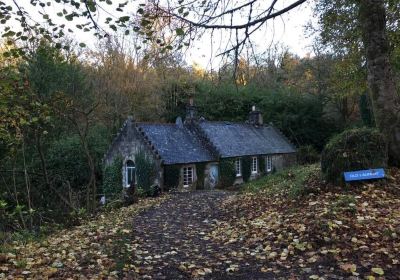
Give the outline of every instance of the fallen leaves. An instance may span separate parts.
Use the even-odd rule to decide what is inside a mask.
[[[115,250],[121,253],[120,242],[128,238],[131,233],[131,218],[144,210],[157,205],[167,198],[167,195],[159,198],[142,200],[138,203],[131,206],[113,210],[111,213],[101,215],[97,218],[77,227],[60,231],[48,237],[47,239],[40,242],[31,242],[27,244],[21,244],[15,243],[10,249],[12,252],[0,255],[0,279],[7,278],[11,279],[25,278],[40,279],[53,277],[56,278],[64,278],[75,277],[79,275],[89,278],[118,278],[118,271],[113,270],[116,266],[116,255],[108,255]]]
[[[381,276],[384,275],[384,272],[382,268],[378,267],[375,267],[371,268],[371,270],[372,272]]]
[[[312,178],[311,182],[307,182],[309,195],[291,201],[285,192],[279,193],[267,192],[263,195],[251,193],[245,193],[224,203],[222,208],[226,213],[216,228],[209,236],[214,240],[226,245],[235,239],[244,253],[253,257],[261,264],[269,267],[278,278],[282,267],[290,267],[289,271],[294,271],[303,278],[318,279],[327,279],[336,275],[362,277],[380,277],[384,276],[388,279],[395,279],[400,273],[399,257],[400,253],[400,171],[392,168],[391,175],[394,179],[390,182],[382,181],[348,187],[346,191],[339,187],[324,184],[318,179]]]

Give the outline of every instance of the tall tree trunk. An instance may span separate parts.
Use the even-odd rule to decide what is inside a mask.
[[[390,57],[389,43],[386,32],[386,13],[384,4],[384,0],[359,0],[359,21],[361,26],[363,41],[366,50],[366,54],[368,75],[368,85],[371,97],[376,124],[379,130],[385,135],[388,145],[389,159],[391,164],[400,166],[400,98],[396,91],[396,86],[392,70],[389,59]]]

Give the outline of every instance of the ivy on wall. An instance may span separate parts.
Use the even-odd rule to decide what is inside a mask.
[[[243,180],[246,182],[248,182],[250,178],[251,174],[251,157],[247,156],[243,157],[242,158],[242,172]]]
[[[168,189],[176,188],[179,184],[180,168],[180,166],[178,165],[166,165],[164,168],[164,186]]]
[[[205,175],[206,163],[200,163],[196,164],[196,172],[197,178],[196,185],[197,189],[204,189],[204,183]]]
[[[122,168],[123,162],[121,157],[116,157],[110,165],[104,167],[103,172],[103,191],[107,201],[111,201],[116,199],[121,196],[122,190]]]
[[[156,177],[156,169],[154,161],[146,156],[146,155],[142,150],[135,155],[136,173],[137,182],[137,186],[140,191],[143,191],[145,195],[153,195],[153,193],[152,186]]]
[[[258,170],[260,174],[265,174],[266,172],[266,160],[265,156],[259,156],[258,158],[259,164],[258,169],[260,170]]]
[[[236,177],[235,166],[235,160],[233,159],[221,159],[220,163],[219,164],[220,175],[219,182],[219,186],[223,188],[232,186],[234,182]]]

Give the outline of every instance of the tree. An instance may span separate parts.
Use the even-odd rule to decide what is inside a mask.
[[[207,0],[200,3],[195,2],[173,1],[150,1],[145,4],[140,4],[137,10],[138,17],[133,18],[125,14],[114,19],[109,17],[104,21],[107,27],[117,31],[117,27],[125,29],[130,27],[147,41],[156,42],[164,51],[173,49],[173,44],[165,41],[158,37],[156,32],[159,27],[159,19],[163,18],[163,22],[168,22],[177,35],[189,40],[179,40],[176,47],[180,48],[196,36],[196,33],[202,30],[229,30],[233,36],[232,44],[225,49],[222,54],[234,53],[236,63],[239,55],[250,39],[252,34],[264,26],[270,20],[282,15],[306,2],[306,0],[295,1],[285,6],[278,6],[278,0],[273,0],[267,4],[263,1],[257,0],[249,0],[239,4],[229,1]],[[389,46],[386,31],[386,13],[384,0],[350,1],[332,1],[332,3],[358,12],[358,20],[350,22],[351,26],[360,25],[360,31],[366,54],[368,73],[368,84],[377,126],[387,139],[392,163],[399,165],[400,153],[399,141],[400,136],[399,119],[399,98],[396,92],[396,85],[389,59]],[[34,30],[40,34],[49,37],[56,32],[56,38],[63,36],[65,25],[56,25],[50,14],[42,13],[47,25],[52,28],[52,32],[35,22],[25,8],[13,0],[13,5],[0,2],[1,17],[3,25],[13,18],[18,18],[23,30]],[[63,5],[68,8],[60,11],[57,15],[64,18],[68,21],[77,20],[85,20],[77,26],[87,31],[94,30],[96,36],[109,36],[103,28],[95,19],[101,7],[98,1],[86,0],[81,4],[71,0],[65,0]],[[3,36],[8,37],[15,36],[21,40],[26,39],[22,33],[18,33],[7,27]],[[32,5],[38,5],[44,8],[52,3],[41,0],[31,1]],[[127,1],[118,5],[117,11],[124,12]],[[246,19],[241,21],[244,14]],[[113,1],[106,1],[108,5]],[[357,38],[350,36],[350,40]],[[358,41],[354,40],[356,46]]]
[[[375,122],[380,131],[384,134],[389,145],[389,155],[391,162],[396,165],[400,165],[400,97],[396,90],[396,85],[390,61],[390,51],[386,28],[386,12],[383,0],[361,0],[359,3],[359,20],[362,31],[362,36],[366,52],[368,75],[368,83],[370,94],[372,100]]]

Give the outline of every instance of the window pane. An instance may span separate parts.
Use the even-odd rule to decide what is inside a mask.
[[[193,183],[193,168],[191,167],[184,167],[183,172],[183,183],[186,187],[187,186]]]

